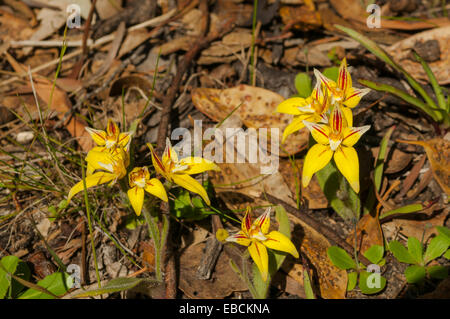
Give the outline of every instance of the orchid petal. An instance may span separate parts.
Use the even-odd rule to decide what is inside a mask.
[[[352,147],[341,146],[334,154],[334,160],[338,169],[348,181],[350,185],[357,194],[360,188],[359,179],[359,163],[358,156],[356,150]]]
[[[312,115],[301,115],[299,116],[295,116],[291,123],[284,129],[282,139],[282,143],[284,143],[288,136],[303,128],[305,126],[303,122],[303,120],[308,119],[312,119]]]
[[[266,282],[268,275],[268,263],[269,261],[266,247],[261,243],[257,241],[253,241],[251,245],[248,248],[250,255],[258,268],[261,274],[262,279]]]
[[[107,128],[107,132],[108,136],[110,136],[114,137],[115,141],[118,138],[120,131],[116,123],[110,119],[108,119]]]
[[[118,139],[118,145],[122,147],[128,151],[131,140],[132,133],[130,132],[123,132],[125,133],[120,133]]]
[[[172,146],[169,138],[167,138],[166,141],[166,146],[163,155],[162,161],[164,165],[167,165],[168,162],[171,161],[174,163],[178,163],[178,157],[177,153]]]
[[[332,130],[332,132],[337,133],[341,133],[343,130],[343,128],[347,127],[347,121],[341,108],[338,104],[335,104],[335,105],[331,114],[330,122],[330,126]]]
[[[249,246],[251,242],[251,238],[250,240],[242,231],[239,231],[238,233],[231,235],[225,239],[225,241],[230,242],[234,242],[241,245],[245,246]]]
[[[325,145],[329,144],[329,141],[330,129],[328,125],[322,124],[312,123],[307,121],[303,121],[304,125],[310,130],[312,136],[317,143]]]
[[[269,230],[270,224],[270,219],[271,207],[270,207],[266,209],[265,212],[256,219],[253,224],[257,226],[261,229],[262,234],[267,234]]]
[[[280,232],[278,231],[271,231],[270,233],[266,235],[267,240],[262,242],[267,248],[289,253],[295,257],[295,258],[299,258],[299,254],[296,248],[289,238]]]
[[[314,144],[309,150],[305,158],[303,168],[302,181],[303,187],[307,187],[314,173],[325,167],[332,158],[333,154],[329,146],[320,144]]]
[[[96,144],[100,146],[104,146],[106,143],[106,132],[101,130],[94,129],[89,127],[85,127],[85,129],[90,135]]]
[[[370,92],[369,88],[362,89],[358,89],[352,87],[347,90],[346,94],[345,99],[343,102],[344,105],[350,108],[353,108],[358,105],[358,104],[363,96]]]
[[[353,119],[352,110],[350,108],[346,107],[342,107],[341,110],[343,114],[347,124],[347,127],[351,127],[353,124]]]
[[[90,166],[90,170],[103,169],[107,167],[111,169],[106,169],[111,173],[113,173],[113,167],[115,163],[115,161],[113,155],[108,152],[96,151],[97,150],[93,150],[89,151],[85,159],[89,164]]]
[[[157,155],[152,145],[148,143],[147,145],[149,148],[151,152],[152,162],[156,172],[167,178],[166,171],[165,167],[162,162]]]
[[[323,84],[328,91],[330,91],[334,83],[335,82],[328,78],[319,71],[320,70],[314,69],[314,74],[316,77],[317,82],[316,83],[317,93],[315,94],[320,94],[321,90],[321,85]]]
[[[250,213],[250,207],[247,207],[246,212],[242,221],[241,226],[242,232],[245,234],[249,234],[250,228],[251,230],[252,222],[252,221]]]
[[[189,167],[182,172],[189,175],[191,175],[196,174],[211,170],[218,171],[220,171],[220,168],[213,162],[203,158],[199,157],[185,157],[187,158],[183,158],[179,161],[179,165],[183,166],[186,165]]]
[[[303,108],[308,107],[309,103],[306,99],[298,97],[294,97],[285,100],[277,106],[276,112],[281,113],[296,115],[300,115],[304,113],[298,108]]]
[[[128,190],[127,194],[130,202],[137,216],[140,216],[142,209],[144,201],[144,189],[137,186],[135,186]]]
[[[147,183],[145,187],[145,191],[157,197],[166,202],[168,202],[168,199],[166,191],[163,185],[160,181],[160,180],[156,178],[151,178]]]
[[[348,89],[352,88],[352,80],[350,74],[347,69],[347,65],[346,58],[344,58],[341,63],[339,70],[337,84],[340,89],[345,93]]]
[[[186,189],[201,196],[208,206],[210,205],[210,201],[206,191],[200,183],[190,176],[185,174],[175,174],[171,175],[173,182]]]
[[[354,128],[356,127],[345,128],[343,134],[344,137],[342,141],[342,144],[346,146],[350,147],[357,143],[357,142],[360,138],[366,131],[370,129],[371,125],[366,125],[368,126],[358,127]]]
[[[85,178],[86,184],[86,188],[88,188],[109,182],[114,180],[118,177],[114,174],[102,172],[97,172]],[[71,198],[79,192],[84,190],[84,185],[83,180],[81,180],[70,189],[68,196],[67,201],[70,202]]]

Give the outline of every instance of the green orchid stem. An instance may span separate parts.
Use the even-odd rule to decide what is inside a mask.
[[[90,234],[92,251],[94,260],[96,276],[97,277],[98,287],[101,288],[101,282],[100,278],[98,265],[96,253],[94,239],[92,228],[91,216],[90,211],[90,207],[88,199],[85,170],[82,160],[80,160],[82,171],[82,176],[84,191],[84,196],[86,208],[87,217],[88,221],[89,232]]]
[[[353,219],[354,227],[354,231],[355,235],[354,236],[354,255],[356,264],[358,269],[359,269],[358,251],[357,248],[357,222],[358,222],[356,218]]]

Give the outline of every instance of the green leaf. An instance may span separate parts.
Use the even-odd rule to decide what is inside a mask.
[[[133,288],[142,282],[147,281],[155,285],[156,287],[157,282],[154,282],[147,279],[139,278],[135,278],[120,277],[113,279],[101,288],[97,288],[86,291],[80,293],[75,295],[74,298],[81,298],[90,297],[118,292],[128,290]]]
[[[303,270],[303,277],[304,287],[305,291],[306,299],[316,299],[311,283],[311,281],[307,271],[305,270]]]
[[[128,215],[125,222],[125,227],[130,230],[132,230],[139,226],[144,224],[145,222],[143,215],[137,216],[133,211],[133,213]]]
[[[335,246],[332,246],[328,248],[327,253],[328,256],[334,265],[339,268],[344,270],[353,269],[357,270],[357,266],[354,260],[349,256],[345,250],[339,247]]]
[[[192,221],[199,220],[203,219],[215,213],[209,209],[200,198],[195,196],[191,198],[190,192],[183,188],[179,188],[173,191],[176,199],[169,202],[171,212],[178,218],[180,218]]]
[[[389,243],[389,249],[393,254],[397,260],[403,263],[413,264],[417,263],[415,259],[403,245],[399,242],[394,240]]]
[[[380,215],[379,220],[380,218],[380,220],[392,215],[397,214],[405,214],[417,212],[423,210],[423,208],[424,208],[422,204],[412,204],[410,205],[406,205],[402,207],[391,210]]]
[[[341,173],[339,172],[334,163],[330,162],[322,169],[316,173],[319,184],[331,206],[336,212],[339,215],[345,220],[353,220],[355,217],[359,219],[360,202],[358,194],[355,193]]]
[[[446,251],[443,256],[447,259],[450,260],[450,249]]]
[[[0,299],[3,299],[6,295],[9,287],[11,283],[11,279],[10,276],[8,276],[7,272],[14,273],[20,261],[21,260],[17,257],[12,255],[11,256],[7,256],[3,257],[0,261],[2,265],[5,269],[0,268]],[[6,273],[5,270],[7,271]]]
[[[275,217],[279,225],[278,231],[280,232],[290,239],[291,238],[291,234],[289,218],[286,211],[282,206],[278,205],[275,209]],[[285,253],[278,251],[273,250],[272,252],[274,253],[275,259],[275,264],[276,268],[275,271],[271,272],[272,276],[278,271],[285,259],[287,255],[287,253]]]
[[[339,67],[329,67],[325,69],[324,70],[322,73],[324,75],[328,78],[336,82],[337,82],[338,77],[339,73]]]
[[[353,290],[356,286],[358,277],[358,273],[356,272],[352,272],[348,273],[347,290],[348,291],[349,291]]]
[[[425,252],[425,264],[441,256],[449,247],[449,243],[445,235],[439,235],[431,239],[430,243],[429,243]]]
[[[15,275],[20,278],[27,281],[29,280],[31,276],[31,272],[28,266],[24,261],[20,260],[18,264],[14,273],[14,275]],[[25,286],[21,284],[21,283],[14,279],[12,280],[11,289],[11,294],[12,298],[16,298],[19,294],[25,287]]]
[[[444,279],[448,277],[448,267],[446,267],[438,265],[432,265],[434,266],[429,266],[427,267],[427,271],[430,277],[436,279]]]
[[[381,260],[384,254],[384,247],[379,245],[372,245],[370,248],[365,251],[363,255],[371,262],[375,264],[378,264]]]
[[[298,73],[295,78],[295,86],[298,92],[300,97],[305,98],[309,97],[311,95],[312,91],[312,87],[311,80],[310,76],[306,73]]]
[[[43,279],[38,282],[37,285],[44,288],[55,295],[60,296],[66,293],[73,285],[73,280],[71,276],[66,273],[57,272],[47,276]],[[54,299],[54,297],[43,292],[30,288],[23,293],[18,299]]]
[[[416,263],[421,264],[422,264],[423,260],[423,248],[421,243],[417,238],[413,237],[409,237],[408,240],[408,250],[411,256],[415,259]]]
[[[440,235],[445,237],[449,243],[450,245],[450,229],[446,227],[440,226],[436,226],[436,228],[438,231]]]
[[[374,174],[374,180],[377,191],[380,191],[381,184],[383,175],[383,171],[384,163],[386,156],[386,154],[388,143],[393,132],[395,128],[395,126],[393,126],[387,131],[382,140],[380,144],[380,147],[378,157],[375,165]]]
[[[444,95],[442,89],[438,83],[438,82],[434,74],[425,60],[421,57],[413,50],[413,53],[416,59],[420,62],[428,77],[435,93],[436,99],[438,103],[438,105],[441,109],[446,110],[446,103]]]
[[[362,271],[360,274],[359,279],[359,287],[362,293],[368,295],[375,294],[381,291],[385,288],[386,284],[386,279],[378,273],[371,273],[366,271]]]
[[[437,116],[438,113],[434,112],[433,108],[429,106],[419,99],[410,95],[406,92],[402,90],[392,86],[385,84],[378,83],[366,80],[359,80],[359,84],[360,83],[372,89],[383,92],[387,92],[392,94],[396,96],[410,104],[418,108],[430,116],[434,121],[439,122],[442,116]]]
[[[421,282],[426,276],[426,272],[425,267],[416,265],[413,265],[406,268],[405,272],[405,276],[407,280],[407,282],[413,284]]]

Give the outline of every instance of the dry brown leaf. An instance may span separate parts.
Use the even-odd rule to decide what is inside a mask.
[[[285,6],[280,8],[279,12],[283,23],[286,25],[294,24],[295,29],[300,29],[306,31],[317,29],[322,26],[322,21],[321,16],[319,12],[312,9],[305,5],[302,6],[290,7]]]
[[[224,298],[236,291],[244,291],[248,290],[247,286],[231,268],[229,262],[229,258],[225,253],[220,254],[210,280],[200,280],[197,276],[197,271],[201,258],[205,244],[206,243],[201,243],[188,246],[182,253],[180,257],[180,264],[179,287],[189,298],[196,299],[213,299]]]
[[[420,145],[425,149],[434,177],[443,190],[450,196],[450,141],[439,137],[426,141],[409,141],[399,140],[399,142],[410,144]]]
[[[382,228],[381,228],[379,220],[377,216],[373,216],[370,214],[366,214],[358,221],[357,228],[357,237],[358,251],[363,253],[373,245],[377,245],[382,246],[384,245]],[[353,230],[349,235],[346,240],[349,244],[353,246],[355,242],[355,235]]]
[[[437,26],[444,26],[449,24],[448,18],[438,18],[426,20],[416,21],[389,20],[381,19],[381,28],[377,28],[369,29],[366,24],[369,13],[361,6],[361,2],[358,0],[330,0],[330,2],[333,7],[344,19],[356,21],[360,23],[359,29],[378,32],[385,32],[386,29],[409,30],[418,30],[435,28]]]
[[[242,121],[245,126],[249,128],[279,128],[280,146],[279,155],[285,156],[295,154],[307,147],[309,137],[309,133],[307,129],[303,129],[289,136],[284,144],[281,146],[281,139],[283,131],[292,119],[292,115],[283,114],[275,112],[277,105],[281,103],[284,99],[281,95],[265,89],[246,85],[242,85],[224,90],[203,88],[193,90],[192,95],[192,99],[195,106],[204,114],[214,120],[219,121],[223,119],[237,107],[239,106],[235,113]]]
[[[0,12],[1,38],[2,42],[7,42],[12,40],[15,41],[28,39],[33,33],[32,29],[27,21],[15,16],[12,14],[0,8]]]
[[[393,57],[394,61],[401,65],[412,77],[421,80],[428,81],[428,78],[420,63],[411,58],[411,51],[416,45],[416,43],[425,42],[431,40],[435,40],[438,42],[440,50],[440,59],[436,61],[428,63],[439,84],[445,85],[450,83],[450,26],[437,28],[412,35],[408,38],[394,44],[387,49],[387,52]]]

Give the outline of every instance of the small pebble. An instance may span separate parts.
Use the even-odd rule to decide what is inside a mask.
[[[32,141],[34,137],[34,133],[31,131],[25,131],[17,134],[16,139],[17,142],[22,144],[26,144]]]

